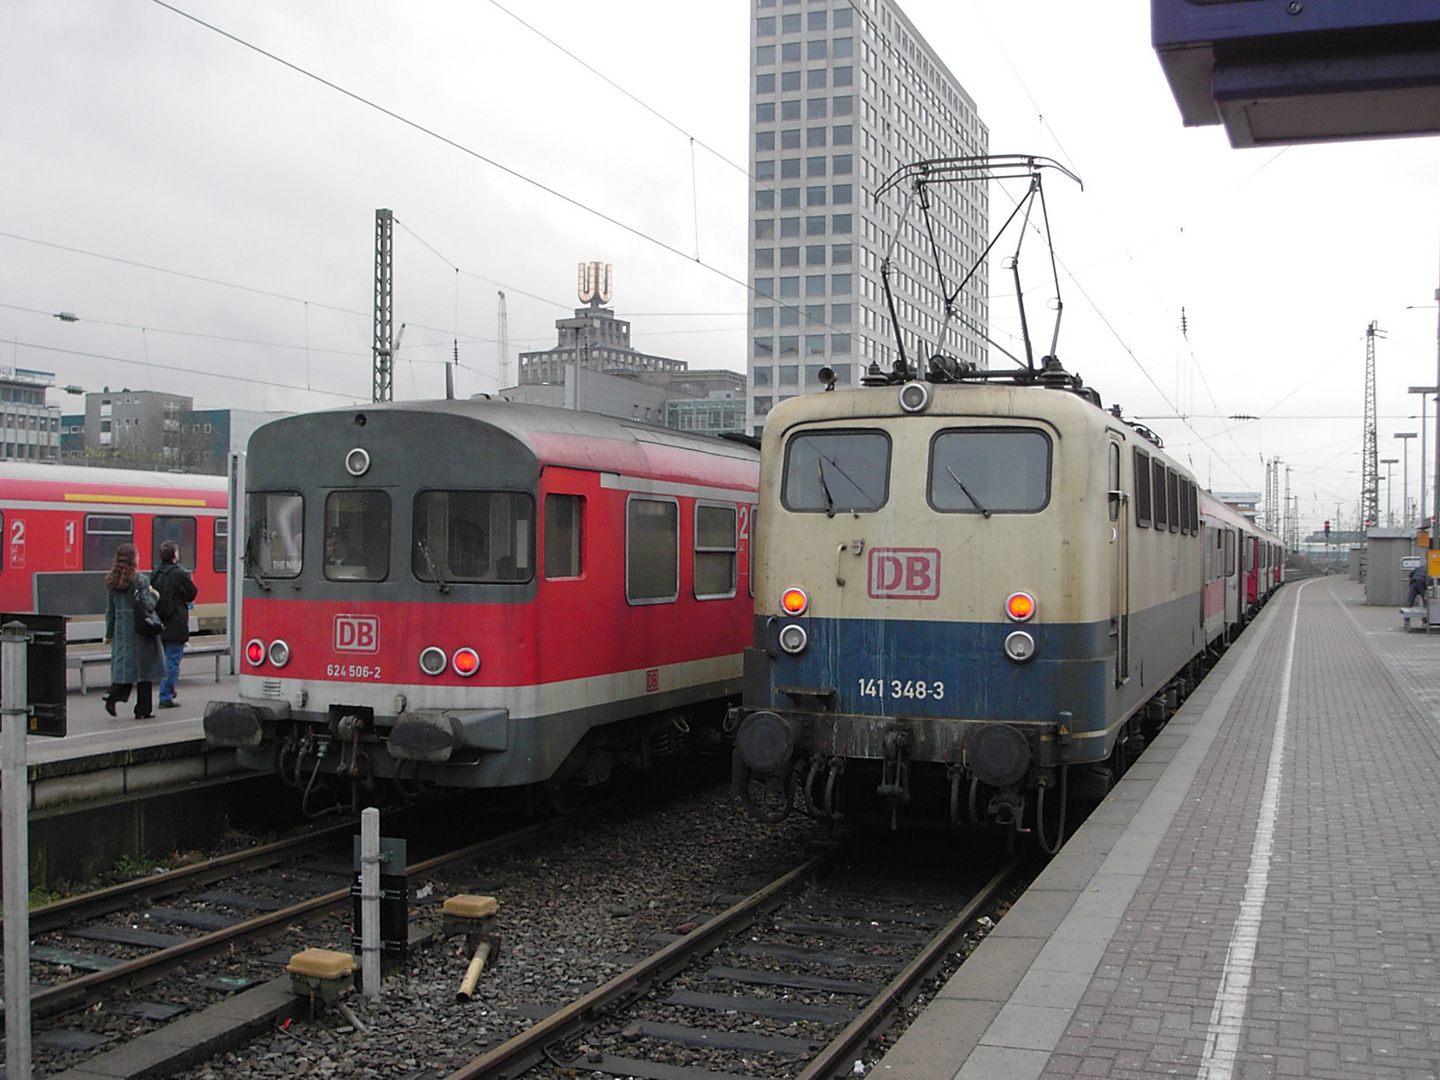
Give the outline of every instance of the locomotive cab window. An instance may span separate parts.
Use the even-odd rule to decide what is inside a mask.
[[[678,598],[679,508],[676,500],[631,496],[627,504],[626,543],[626,600],[632,604],[652,604],[675,602]]]
[[[544,572],[547,579],[580,577],[582,573],[582,530],[584,498],[576,495],[546,494],[544,506]]]
[[[196,540],[197,532],[196,519],[192,517],[157,516],[152,521],[152,567],[157,568],[161,565],[160,548],[165,541],[171,541],[177,544],[177,558],[180,565],[188,569],[194,569],[196,565]]]
[[[524,492],[448,491],[434,490],[422,492],[415,498],[412,570],[418,580],[438,583],[525,583],[533,578],[534,497]]]
[[[109,570],[113,562],[115,553],[122,544],[133,542],[134,530],[133,517],[129,515],[108,515],[90,514],[85,517],[85,531],[83,559],[84,570]]]
[[[805,433],[795,436],[787,443],[782,488],[782,504],[789,510],[799,512],[869,512],[879,510],[887,502],[891,444],[887,434],[877,431],[854,430]]]
[[[324,520],[324,575],[328,580],[381,581],[388,577],[391,509],[389,493],[373,490],[336,490],[326,496]]]
[[[735,507],[697,503],[695,510],[694,593],[697,599],[705,600],[730,598],[736,595],[737,571],[737,515]]]
[[[249,492],[246,503],[246,519],[251,523],[245,557],[247,572],[257,573],[264,577],[292,578],[298,576],[302,569],[303,523],[303,497],[296,492]]]
[[[1151,519],[1151,479],[1149,454],[1136,447],[1133,453],[1135,500],[1134,520],[1138,527],[1149,527]]]
[[[1047,434],[1033,429],[970,428],[938,432],[931,443],[928,502],[940,512],[977,514],[987,517],[994,513],[1033,513],[1044,509],[1049,499],[1051,444]]]

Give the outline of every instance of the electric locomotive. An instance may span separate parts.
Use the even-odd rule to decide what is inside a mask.
[[[1202,494],[1189,472],[1164,453],[1154,435],[1100,408],[1098,396],[1048,357],[1040,374],[979,372],[969,378],[936,364],[932,381],[887,377],[871,366],[870,388],[822,393],[786,400],[769,413],[763,435],[754,644],[746,650],[744,704],[736,713],[735,787],[758,816],[770,819],[797,804],[824,822],[866,813],[1031,831],[1051,850],[1063,836],[1065,795],[1102,794],[1197,676],[1206,649],[1218,648],[1263,598],[1254,525]],[[1240,573],[1254,566],[1255,595],[1247,597]]]
[[[277,772],[308,794],[336,777],[349,781],[351,796],[390,781],[408,796],[429,788],[515,788],[562,803],[623,765],[651,768],[718,736],[719,721],[738,694],[751,613],[749,530],[759,459],[753,446],[575,411],[480,399],[375,404],[273,420],[252,435],[245,467],[246,544],[239,699],[209,703],[203,723],[210,745],[235,748],[242,765]]]

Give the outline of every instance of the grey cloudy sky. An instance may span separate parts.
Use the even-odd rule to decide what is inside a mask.
[[[15,0],[7,5],[0,119],[0,362],[55,372],[58,384],[166,389],[192,395],[201,407],[308,409],[369,399],[374,209],[395,211],[395,313],[407,326],[395,375],[396,397],[438,396],[454,338],[459,338],[459,393],[493,391],[499,379],[497,290],[506,291],[511,355],[554,344],[553,322],[574,307],[575,264],[596,259],[614,264],[616,313],[633,321],[636,347],[710,367],[744,368],[749,4],[725,3],[414,0],[410,3],[175,0],[173,5],[413,123],[387,115],[150,0]],[[1066,309],[1058,351],[1066,364],[1160,435],[1214,489],[1262,491],[1265,459],[1286,462],[1303,524],[1352,519],[1359,493],[1365,325],[1378,319],[1380,456],[1402,458],[1395,431],[1418,430],[1418,401],[1405,387],[1434,383],[1440,236],[1435,139],[1233,151],[1218,128],[1184,130],[1149,43],[1148,4],[1082,5],[1069,0],[908,0],[905,10],[975,99],[995,151],[1053,155],[1085,179],[1084,192],[1055,177],[1047,186]],[[1011,341],[1016,326],[1009,277],[995,268],[990,307],[997,339]],[[1040,248],[1027,242],[1025,285],[1033,319],[1051,297]],[[1410,497],[1419,496],[1419,440],[1410,445]],[[558,44],[630,92],[628,98],[560,49]],[[1393,507],[1399,515],[1403,480],[1395,465]],[[998,190],[990,199],[996,219],[1010,204]]]

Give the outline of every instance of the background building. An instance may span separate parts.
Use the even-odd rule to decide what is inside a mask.
[[[498,392],[503,399],[594,412],[683,430],[714,434],[745,431],[745,376],[722,368],[691,371],[685,361],[639,353],[630,346],[630,323],[616,318],[612,309],[602,306],[610,300],[611,267],[594,262],[580,265],[578,297],[590,306],[575,311],[574,317],[556,320],[558,344],[550,349],[520,354],[519,385]]]
[[[900,220],[906,191],[892,191],[877,203],[873,192],[892,172],[915,160],[988,154],[988,134],[968,94],[895,4],[884,0],[811,0],[801,9],[800,0],[752,0],[751,55],[751,141],[754,181],[750,212],[752,307],[749,364],[750,421],[756,434],[775,401],[821,388],[817,372],[829,364],[842,386],[854,384],[872,361],[888,369],[895,359],[895,338],[880,282],[880,263],[889,252],[897,314],[909,356],[927,357],[938,349],[987,368],[988,278],[983,265],[961,296],[962,324],[939,343],[943,307],[923,219]],[[951,281],[961,280],[988,240],[988,204],[985,184],[931,186],[935,238]]]
[[[46,404],[46,389],[54,385],[54,373],[4,366],[0,366],[0,460],[22,460],[53,463],[59,461],[60,445],[61,412],[59,407]]]
[[[266,421],[287,414],[225,409],[194,409],[191,397],[149,391],[106,391],[85,394],[85,413],[60,417],[59,456],[69,464],[224,475],[231,451],[243,451],[253,430]]]

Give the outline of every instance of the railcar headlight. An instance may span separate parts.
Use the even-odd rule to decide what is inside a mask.
[[[258,639],[253,639],[245,645],[245,657],[252,666],[259,666],[264,663],[267,651],[264,642]]]
[[[778,634],[778,638],[781,649],[792,656],[801,653],[808,646],[808,633],[801,624],[792,623],[782,627]]]
[[[1005,604],[1005,610],[1008,617],[1017,622],[1024,622],[1030,620],[1036,611],[1036,602],[1032,595],[1023,591],[1018,591],[1008,597]]]
[[[473,676],[479,671],[481,664],[480,658],[474,649],[466,647],[456,650],[452,657],[452,665],[456,674],[465,677]]]
[[[272,664],[278,668],[283,668],[289,661],[291,657],[291,651],[288,643],[281,639],[277,639],[271,643],[268,652],[268,656]]]
[[[923,412],[928,406],[931,399],[931,390],[927,383],[917,381],[904,384],[899,393],[899,403],[902,411],[913,414]]]
[[[1037,650],[1036,641],[1027,631],[1017,630],[1009,634],[1004,641],[1004,651],[1008,658],[1017,663],[1025,663],[1033,658]]]
[[[448,663],[446,655],[443,650],[432,646],[424,649],[419,658],[419,665],[424,673],[431,676],[438,676],[444,672]]]
[[[369,470],[371,463],[371,457],[365,449],[356,447],[347,453],[345,460],[345,465],[347,472],[356,477],[362,476]]]
[[[808,598],[804,590],[797,587],[785,589],[780,599],[780,606],[784,614],[794,617],[802,615],[808,608]]]

